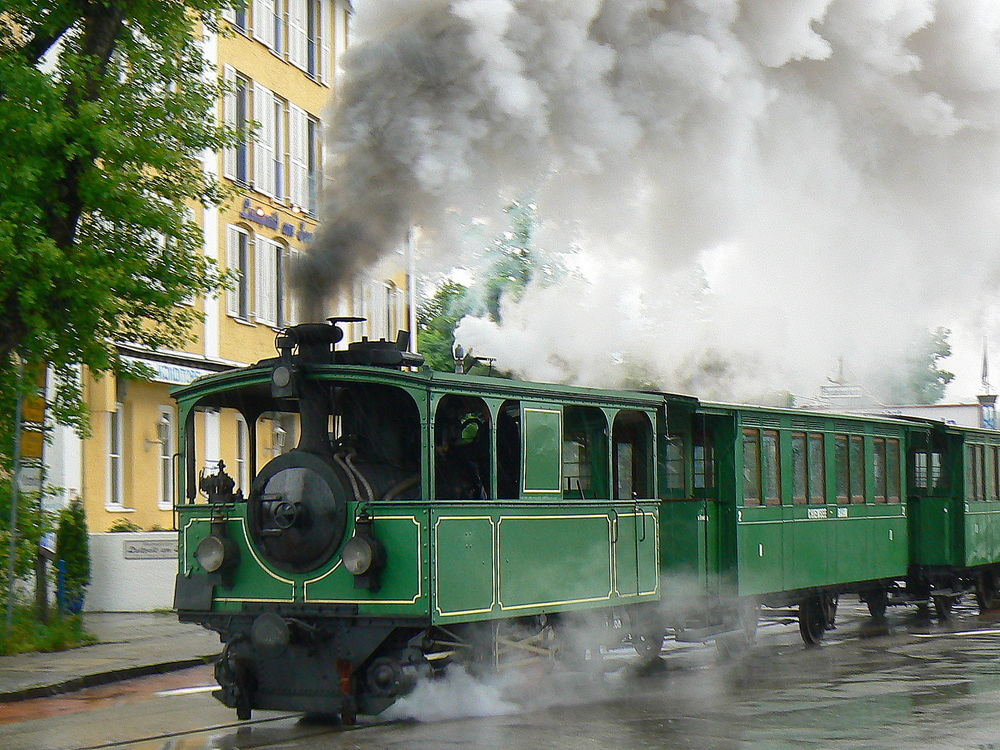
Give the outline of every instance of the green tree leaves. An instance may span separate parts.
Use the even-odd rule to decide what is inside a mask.
[[[220,189],[201,169],[200,154],[232,142],[234,135],[216,125],[212,113],[222,87],[213,71],[206,68],[201,49],[201,23],[213,24],[220,0],[105,2],[78,3],[59,0],[9,0],[0,29],[0,269],[0,378],[12,373],[15,353],[29,363],[46,363],[63,376],[61,400],[79,407],[80,395],[73,368],[81,363],[97,373],[121,369],[113,341],[125,340],[155,348],[181,345],[199,315],[182,301],[218,289],[221,275],[201,253],[202,238],[192,210],[218,200]]]

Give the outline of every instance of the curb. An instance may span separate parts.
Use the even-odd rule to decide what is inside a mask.
[[[128,679],[164,673],[214,663],[220,655],[216,654],[161,663],[133,666],[70,678],[56,683],[35,686],[7,692],[0,692],[0,703],[9,703],[43,697],[47,697]]]

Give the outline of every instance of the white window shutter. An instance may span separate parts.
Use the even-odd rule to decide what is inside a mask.
[[[332,68],[331,43],[333,32],[331,13],[332,0],[319,0],[320,9],[320,29],[319,33],[321,49],[319,61],[319,80],[324,83],[330,83],[332,79]]]
[[[273,197],[274,193],[275,173],[274,165],[275,155],[274,98],[270,90],[254,82],[254,118],[258,125],[254,142],[254,188],[260,192]]]
[[[226,261],[227,271],[239,270],[239,244],[240,232],[236,227],[228,225],[226,235]],[[238,317],[240,312],[239,297],[239,281],[231,282],[226,291],[226,311],[228,315]]]
[[[305,208],[308,201],[308,116],[305,111],[293,104],[289,104],[289,196],[292,203]]]
[[[275,48],[275,24],[274,20],[275,8],[275,0],[253,0],[253,36],[270,48]]]
[[[307,65],[307,0],[288,0],[288,32],[289,42],[288,46],[289,60],[292,64],[304,70]]]
[[[256,243],[256,319],[260,322],[269,325],[276,325],[276,243],[265,238],[259,237]]]
[[[288,256],[289,261],[286,267],[286,314],[285,325],[295,325],[299,323],[299,310],[298,293],[292,284],[287,282],[295,272],[298,262],[299,250],[293,247],[289,247]]]
[[[235,88],[236,78],[235,69],[227,65],[223,65],[223,78],[227,88],[223,98],[223,120],[225,125],[231,128],[236,126],[236,114],[237,105]],[[237,176],[237,158],[236,149],[228,146],[224,151],[224,176],[235,180]]]

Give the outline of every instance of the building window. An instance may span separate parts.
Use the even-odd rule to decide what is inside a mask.
[[[120,401],[115,404],[115,409],[108,413],[108,460],[107,503],[110,507],[124,508],[124,479],[123,475],[124,455],[124,403]]]
[[[308,213],[315,215],[317,211],[322,183],[322,162],[321,129],[319,121],[309,117],[307,124],[307,179],[308,185],[307,202],[304,207]]]
[[[160,448],[159,461],[159,475],[160,479],[159,496],[159,506],[164,509],[172,508],[174,497],[173,458],[175,452],[174,441],[174,412],[170,406],[161,406],[159,419],[157,425],[157,435]]]
[[[287,103],[274,95],[273,100],[273,155],[274,165],[273,196],[278,200],[283,201],[287,195],[288,189],[285,164],[286,153],[285,140],[285,127]]]
[[[227,65],[224,69],[224,80],[226,88],[223,104],[224,121],[227,126],[237,130],[240,135],[240,140],[235,146],[226,148],[224,154],[224,175],[228,178],[244,184],[249,183],[249,146],[248,141],[250,117],[250,80],[237,74],[233,68]]]
[[[276,135],[278,128],[275,116],[278,103],[272,92],[255,81],[253,85],[253,117],[259,126],[254,135],[253,145],[254,149],[253,158],[254,167],[253,184],[254,189],[270,197],[276,197],[276,177],[275,162],[279,151],[276,147]]]
[[[283,324],[285,298],[284,287],[286,247],[279,242],[258,236],[256,243],[256,321],[275,327]]]
[[[246,5],[236,4],[222,9],[222,17],[230,22],[234,27],[243,32],[247,31],[247,16]]]
[[[250,237],[247,231],[238,226],[231,225],[227,227],[227,268],[237,276],[227,291],[227,313],[231,316],[244,320],[249,320],[250,314]]]
[[[277,49],[281,28],[280,19],[277,12],[281,0],[253,0],[252,9],[253,37],[272,49]]]

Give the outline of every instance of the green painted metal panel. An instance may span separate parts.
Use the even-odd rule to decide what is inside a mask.
[[[522,408],[522,453],[523,461],[522,494],[534,497],[543,496],[554,499],[561,495],[562,461],[562,412],[559,406],[536,403],[523,403]]]
[[[1000,561],[1000,503],[992,502],[974,502],[965,504],[965,557],[964,564],[969,566],[993,564]]]
[[[901,577],[905,575],[909,561],[908,556],[909,540],[908,525],[904,506],[897,504],[877,504],[867,508],[869,516],[869,578],[874,579],[878,578]]]
[[[831,529],[827,519],[827,508],[823,506],[794,505],[783,507],[784,537],[784,577],[786,589],[797,589],[824,585],[829,582],[831,571],[830,538]]]
[[[230,604],[244,601],[263,602],[356,603],[360,614],[425,616],[429,606],[427,565],[428,547],[426,511],[418,508],[391,507],[377,514],[373,526],[374,533],[386,545],[387,561],[378,592],[354,588],[354,577],[345,570],[337,553],[318,571],[296,574],[284,572],[269,564],[256,550],[250,539],[245,513],[246,504],[240,504],[230,511],[226,525],[228,533],[240,549],[240,560],[231,577],[231,586],[216,586],[213,608],[221,611],[231,609]],[[199,571],[194,555],[198,542],[211,532],[211,506],[198,504],[180,508],[180,572]],[[354,529],[349,525],[343,539],[349,539]]]
[[[612,517],[605,511],[573,511],[540,509],[537,515],[509,515],[501,518],[498,529],[499,565],[499,601],[501,610],[509,612],[556,605],[610,602],[613,594],[612,546]]]
[[[496,607],[495,539],[496,519],[488,514],[475,515],[475,511],[468,511],[460,515],[454,511],[435,511],[432,517],[434,545],[434,613],[437,618],[475,619],[475,615],[489,614]]]
[[[417,507],[387,506],[370,510],[374,516],[372,532],[386,547],[386,562],[379,590],[375,592],[354,588],[354,577],[343,566],[339,554],[335,554],[325,570],[302,576],[305,601],[313,603],[357,604],[361,615],[372,614],[410,616],[425,616],[429,609],[427,562],[428,556],[428,526],[426,509]],[[353,535],[353,528],[350,523],[344,537],[345,541]]]
[[[665,502],[660,504],[660,524],[662,539],[660,554],[663,572],[668,575],[697,576],[700,582],[704,582],[706,563],[704,508],[706,501],[699,500]]]
[[[954,539],[950,498],[934,497],[922,497],[909,501],[908,512],[911,517],[911,537],[915,542],[912,548],[913,562],[919,565],[940,566],[953,564],[954,554]]]
[[[615,584],[615,594],[620,597],[630,597],[653,594],[658,589],[657,562],[658,516],[655,510],[636,507],[626,510],[619,510],[612,513]]]
[[[737,519],[737,547],[739,580],[739,595],[751,595],[784,590],[783,571],[784,539],[781,507],[753,507],[739,509]]]

